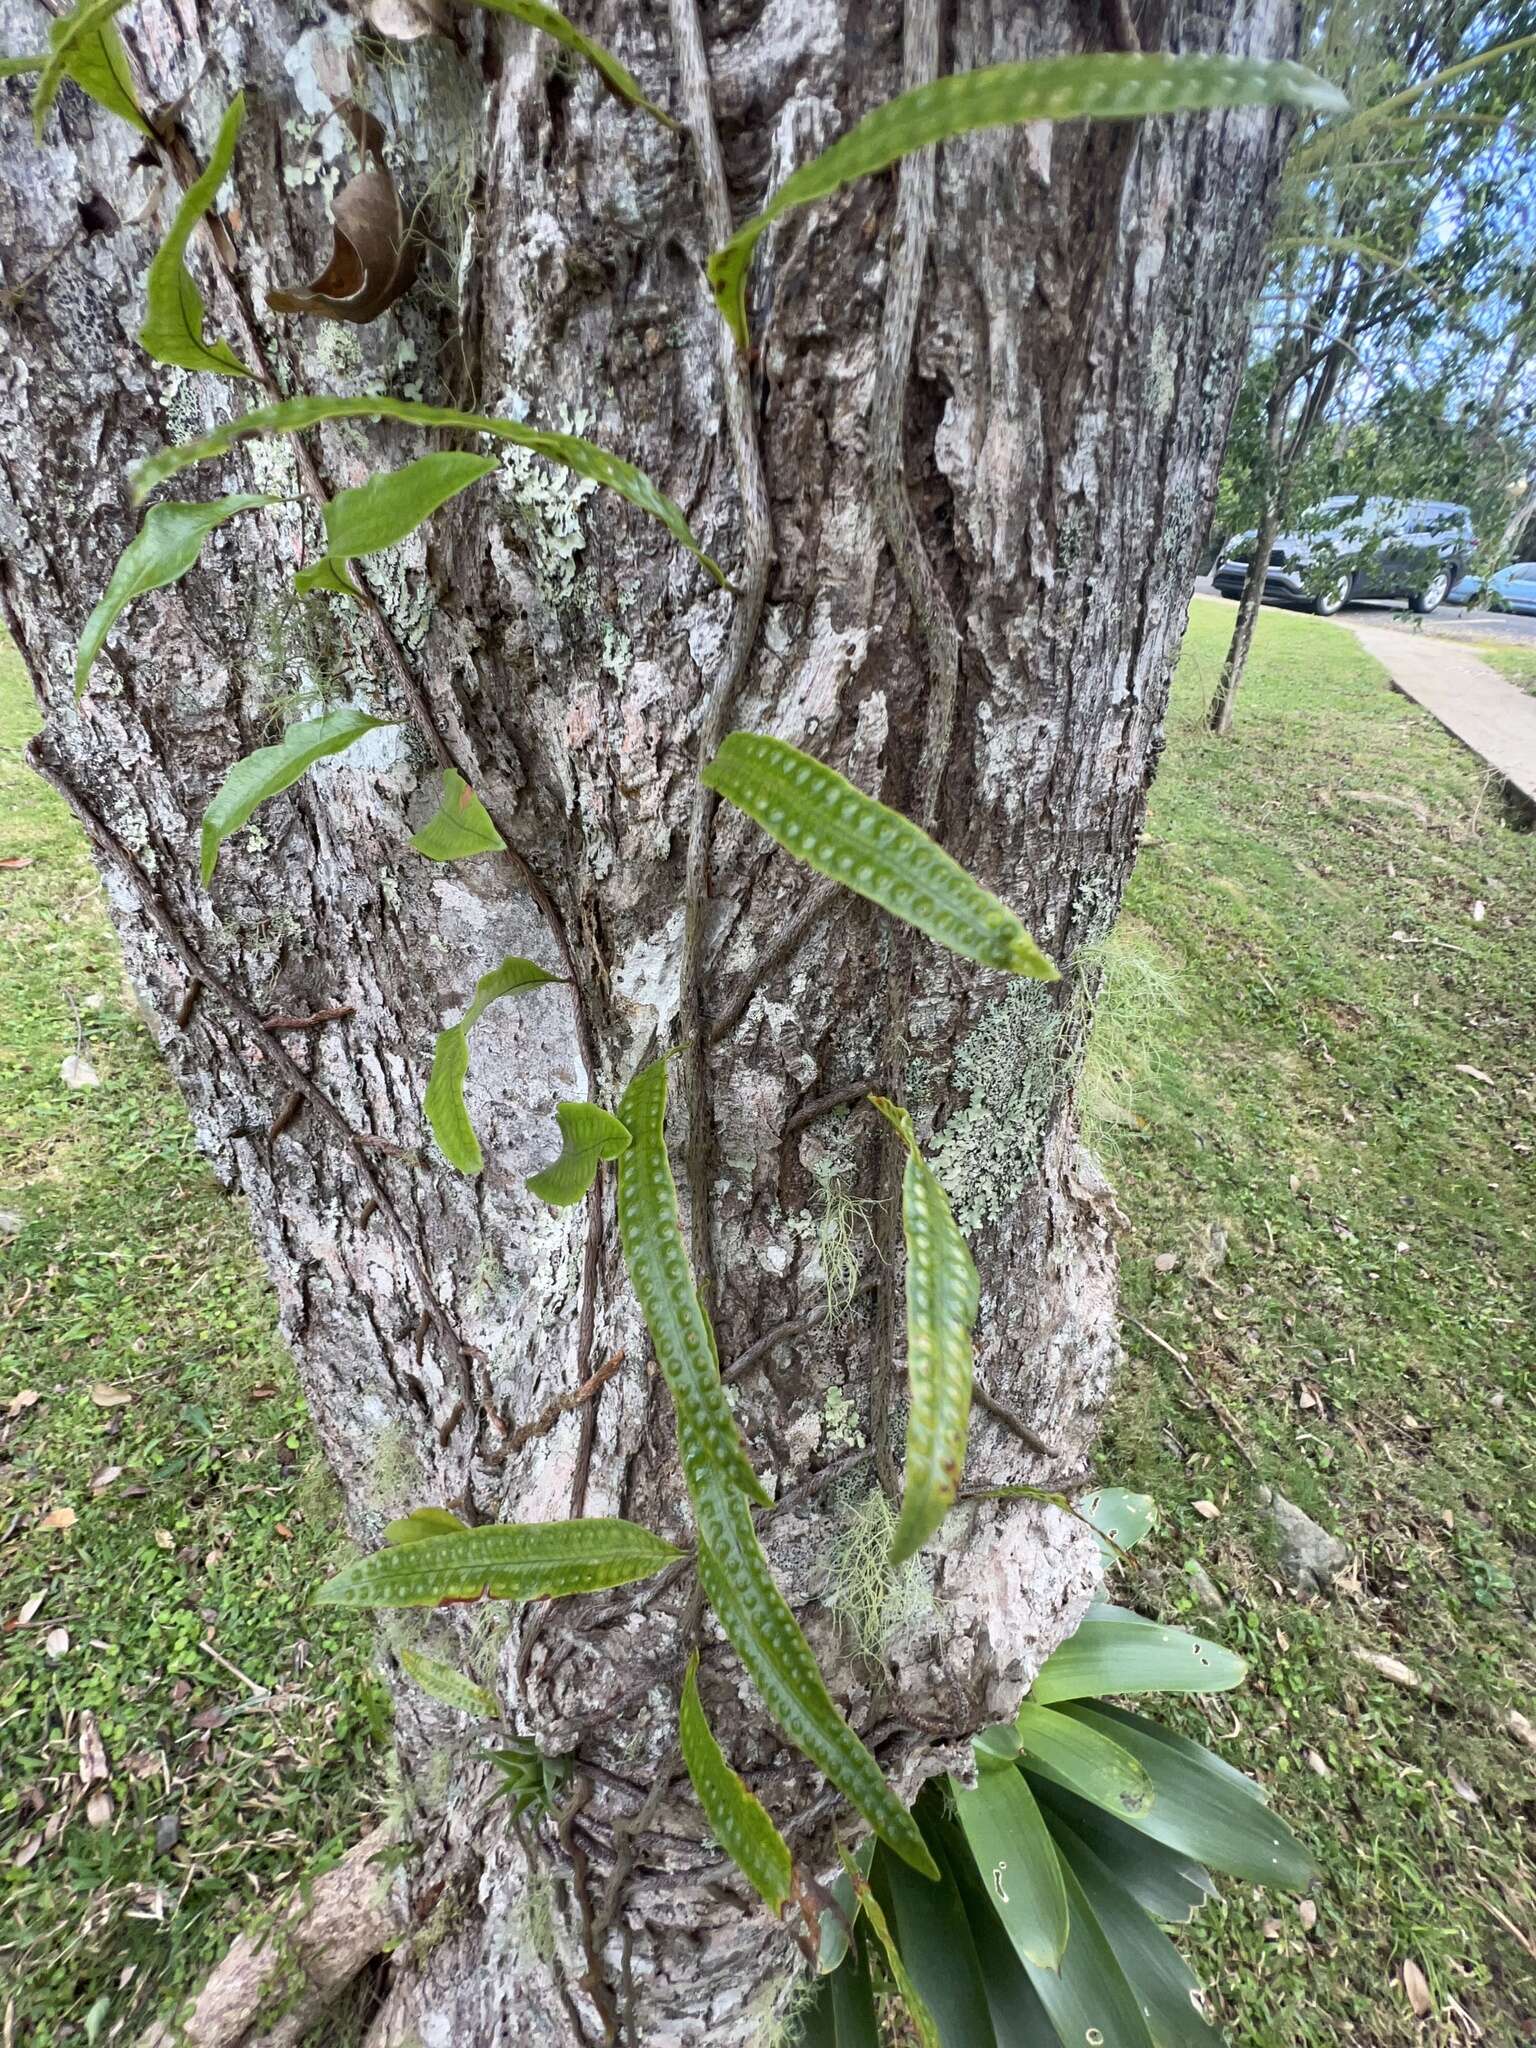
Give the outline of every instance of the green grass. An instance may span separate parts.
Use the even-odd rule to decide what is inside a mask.
[[[1475,650],[1480,657],[1499,672],[1518,684],[1530,694],[1536,695],[1536,646],[1480,643]]]
[[[223,1950],[236,1928],[299,1873],[346,1848],[365,1827],[386,1700],[369,1673],[367,1624],[312,1617],[305,1598],[336,1546],[336,1518],[242,1212],[212,1182],[123,974],[94,873],[73,820],[20,758],[36,718],[20,664],[0,646],[0,863],[0,928],[0,1350],[0,1627],[0,1966],[0,2038],[32,2046],[128,2039]],[[90,1811],[78,1764],[85,1715],[95,1715],[108,1763],[109,1806]],[[96,1088],[67,1088],[60,1063],[78,1053],[100,1077]],[[55,1507],[75,1512],[66,1531],[38,1526]],[[129,1395],[119,1407],[92,1401],[97,1385]],[[23,1389],[39,1398],[6,1414]]]
[[[1536,1761],[1507,1725],[1511,1707],[1536,1717],[1532,1277],[1536,1247],[1536,837],[1507,829],[1476,762],[1398,695],[1347,633],[1312,620],[1264,614],[1231,745],[1201,729],[1232,613],[1196,602],[1174,699],[1169,743],[1096,1025],[1085,1102],[1131,1223],[1122,1244],[1127,1361],[1100,1453],[1104,1475],[1155,1493],[1165,1512],[1137,1597],[1170,1617],[1194,1614],[1182,1566],[1197,1558],[1228,1594],[1232,1612],[1207,1628],[1251,1658],[1252,1682],[1206,1717],[1226,1753],[1262,1774],[1323,1863],[1315,1931],[1305,1932],[1294,1901],[1233,1888],[1191,1938],[1238,2048],[1466,2042],[1463,2011],[1498,2045],[1526,2039],[1536,2001],[1532,1819]],[[1234,1434],[1267,1480],[1349,1541],[1354,1564],[1329,1601],[1280,1591],[1251,1473]],[[1426,1972],[1436,2017],[1416,2022],[1401,1983],[1405,1960]],[[1423,1681],[1409,1691],[1360,1664],[1356,1647],[1396,1657]],[[1186,1356],[1189,1377],[1136,1323]]]

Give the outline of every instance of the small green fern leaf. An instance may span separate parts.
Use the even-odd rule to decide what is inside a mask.
[[[244,95],[238,92],[222,120],[207,167],[182,198],[165,239],[151,263],[146,280],[147,316],[139,335],[140,344],[154,360],[190,370],[247,378],[254,374],[222,340],[209,343],[204,336],[205,307],[198,288],[187,268],[184,255],[194,228],[207,212],[230,170],[244,116]]]
[[[502,997],[523,993],[561,979],[531,961],[511,955],[496,969],[479,979],[474,996],[462,1020],[439,1033],[424,1103],[425,1112],[440,1150],[449,1163],[468,1175],[481,1172],[484,1158],[464,1102],[463,1084],[468,1068],[468,1033],[491,1002]]]
[[[319,760],[345,750],[366,734],[394,724],[348,707],[290,726],[276,744],[258,750],[234,763],[202,820],[201,873],[205,888],[212,881],[223,842],[244,824],[259,805],[293,785]]]
[[[447,862],[505,849],[505,843],[476,795],[456,769],[445,769],[441,805],[431,821],[410,839],[411,846],[423,856],[437,862]]]
[[[567,1101],[557,1106],[556,1114],[562,1137],[562,1151],[557,1161],[528,1178],[528,1189],[555,1208],[571,1207],[583,1200],[591,1188],[600,1161],[615,1161],[629,1149],[632,1140],[627,1126],[595,1104]]]
[[[780,1913],[790,1894],[792,1883],[792,1857],[787,1844],[768,1813],[727,1760],[707,1720],[697,1689],[698,1654],[694,1652],[687,1667],[680,1708],[680,1739],[684,1760],[699,1803],[718,1842],[772,1911]]]

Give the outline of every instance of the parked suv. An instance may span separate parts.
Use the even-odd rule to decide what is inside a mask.
[[[1301,513],[1296,529],[1276,537],[1265,578],[1264,598],[1330,616],[1352,598],[1406,599],[1414,613],[1433,613],[1466,570],[1477,545],[1468,508],[1444,502],[1344,495],[1325,500]],[[1247,575],[1248,559],[1244,551],[1257,536],[1253,532],[1238,536],[1212,576],[1221,595],[1239,598]]]

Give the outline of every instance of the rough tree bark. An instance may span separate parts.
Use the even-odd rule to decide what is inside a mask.
[[[464,1501],[483,1520],[615,1511],[684,1535],[671,1423],[618,1255],[609,1185],[585,1212],[551,1213],[521,1183],[555,1149],[554,1103],[590,1092],[605,1102],[677,1025],[695,770],[711,692],[740,665],[726,721],[789,736],[915,814],[1021,914],[1066,970],[1060,986],[1004,985],[836,899],[728,810],[715,818],[696,944],[709,1111],[690,1137],[696,1247],[710,1251],[723,1358],[793,1324],[735,1383],[752,1454],[788,1497],[764,1528],[772,1557],[854,1719],[908,1791],[1014,1702],[1087,1599],[1096,1568],[1079,1531],[1049,1510],[962,1508],[933,1551],[933,1610],[878,1662],[852,1656],[819,1600],[833,1515],[820,1473],[864,1490],[879,1305],[868,1290],[818,1328],[830,1227],[882,1192],[875,1120],[848,1096],[873,1080],[910,1102],[975,1248],[984,1286],[978,1382],[1052,1445],[1043,1459],[994,1411],[976,1415],[967,1484],[1079,1476],[1116,1355],[1110,1194],[1075,1142],[1071,1097],[1086,1010],[1073,960],[1109,929],[1130,866],[1237,373],[1285,123],[1266,112],[982,136],[939,155],[926,260],[923,172],[868,182],[776,229],[754,270],[755,362],[734,370],[700,274],[712,208],[743,210],[903,78],[900,0],[718,0],[690,54],[693,1],[592,0],[578,12],[698,134],[703,153],[615,103],[518,23],[466,17],[464,42],[370,43],[356,18],[274,0],[142,1],[123,20],[145,102],[175,108],[163,156],[67,88],[41,150],[26,131],[25,80],[4,87],[3,600],[47,719],[35,756],[91,832],[132,975],[217,1170],[246,1197],[320,1434],[362,1543],[408,1504]],[[409,1873],[418,1933],[397,1952],[380,2043],[748,2042],[786,1985],[795,1952],[710,1848],[670,1759],[691,1589],[686,1580],[527,1614],[451,1610],[416,1635],[492,1681],[516,1726],[578,1762],[563,1818],[518,1830],[456,1718],[402,1685],[397,1733],[419,1857]],[[129,612],[78,709],[69,676],[78,630],[134,525],[124,475],[131,460],[228,415],[240,390],[153,367],[136,348],[144,271],[174,199],[237,85],[250,106],[220,247],[193,246],[215,331],[259,356],[282,389],[386,389],[574,427],[646,467],[746,588],[733,600],[636,514],[516,455],[407,544],[365,566],[377,611],[288,594],[313,505],[284,505],[224,529],[183,584]],[[374,108],[436,249],[409,299],[360,332],[264,314],[265,289],[313,274],[348,143],[329,101],[352,91]],[[1293,54],[1293,0],[1123,6],[967,0],[945,11],[938,61],[955,68],[1142,38],[1147,47]],[[391,711],[407,722],[321,768],[228,846],[211,892],[197,886],[197,823],[228,765],[315,697]],[[446,1171],[426,1140],[421,1099],[434,1036],[486,968],[517,951],[571,974],[574,987],[495,1007],[476,1031],[468,1097],[488,1161],[477,1181]],[[706,1623],[704,1697],[727,1746],[812,1863],[828,1868],[832,1802],[771,1728]],[[178,490],[336,488],[423,450],[405,431],[353,427],[236,455]],[[408,851],[450,760],[471,777],[516,855],[433,868]],[[622,1348],[627,1360],[598,1397],[513,1455],[507,1434]],[[351,1007],[311,1033],[271,1034],[262,1016]],[[6,47],[38,42],[27,0],[3,0]],[[756,537],[763,547],[760,630],[745,633]],[[751,505],[754,438],[767,494]]]

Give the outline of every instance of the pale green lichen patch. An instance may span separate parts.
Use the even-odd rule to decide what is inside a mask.
[[[949,1118],[930,1155],[962,1231],[973,1231],[997,1222],[1012,1209],[1037,1174],[1042,1143],[1062,1079],[1060,1063],[1061,1020],[1057,1000],[1047,984],[1015,978],[989,1003],[955,1057],[954,1080],[968,1095],[967,1105]]]
[[[830,1449],[862,1449],[866,1442],[856,1406],[841,1387],[834,1385],[828,1389],[822,1404],[823,1444]]]

